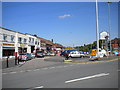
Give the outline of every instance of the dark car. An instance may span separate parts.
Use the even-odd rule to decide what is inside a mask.
[[[68,50],[70,49],[66,50],[59,55],[62,56],[66,56],[66,54],[68,54],[73,51],[78,51],[75,49]]]
[[[37,56],[35,57],[44,57],[45,55],[44,51],[37,51],[35,55]]]
[[[32,59],[31,54],[29,53],[20,53],[18,57],[19,60],[28,60]]]

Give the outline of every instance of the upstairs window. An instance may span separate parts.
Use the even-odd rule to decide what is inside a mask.
[[[11,42],[14,42],[14,37],[15,36],[11,35]]]
[[[7,34],[3,34],[3,41],[7,41]]]
[[[24,43],[27,43],[27,39],[24,38]]]
[[[20,37],[18,37],[18,42],[21,43],[22,42],[22,38]]]
[[[31,37],[29,37],[29,44],[31,41]]]

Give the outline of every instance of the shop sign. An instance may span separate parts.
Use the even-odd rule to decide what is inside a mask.
[[[3,46],[14,46],[14,44],[3,44]]]
[[[19,46],[24,48],[26,45],[22,43],[23,44],[19,44],[21,45]]]

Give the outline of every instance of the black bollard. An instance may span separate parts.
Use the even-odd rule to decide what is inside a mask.
[[[8,62],[9,56],[7,56],[7,61],[6,59],[7,65],[7,69],[9,67],[9,63]]]

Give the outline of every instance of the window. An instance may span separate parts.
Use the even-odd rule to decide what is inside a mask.
[[[34,43],[34,38],[32,38],[32,43]]]
[[[35,44],[37,44],[37,40],[36,39]]]
[[[22,38],[20,37],[18,37],[18,42],[21,43],[22,42]]]
[[[26,41],[28,40],[24,38],[24,43],[28,42]]]
[[[11,42],[14,42],[14,37],[15,36],[11,35]]]
[[[31,37],[29,37],[29,44],[31,41]]]
[[[7,34],[3,34],[3,40],[6,41],[7,41]]]

